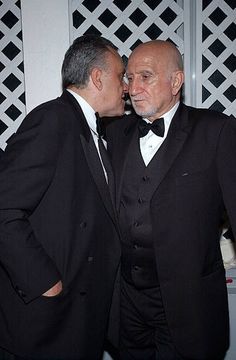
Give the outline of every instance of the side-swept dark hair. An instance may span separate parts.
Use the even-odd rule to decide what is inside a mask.
[[[105,69],[107,65],[106,60],[106,53],[112,49],[117,50],[117,48],[108,40],[100,36],[89,34],[81,36],[75,39],[73,43],[66,52],[62,66],[61,75],[62,73],[62,83],[63,89],[67,88],[69,85],[73,85],[79,88],[83,88],[87,85],[89,78],[91,72],[94,67],[99,67]]]

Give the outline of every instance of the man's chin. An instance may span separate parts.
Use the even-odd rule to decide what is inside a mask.
[[[113,116],[120,117],[124,115],[125,113],[125,109],[123,106],[122,110],[121,108],[119,112],[118,110]]]
[[[136,114],[142,117],[148,117],[153,115],[153,112],[152,111],[148,111],[144,109],[142,109],[136,106],[133,106],[134,110]]]
[[[145,113],[144,109],[143,109],[139,106],[136,105],[138,104],[132,104],[133,108],[137,115],[141,115],[141,117],[143,113]]]
[[[144,117],[146,116],[146,112],[141,110],[134,107],[134,110],[137,115]]]

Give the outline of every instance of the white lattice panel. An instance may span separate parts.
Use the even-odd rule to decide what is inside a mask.
[[[3,150],[6,145],[6,140],[14,133],[25,116],[24,83],[22,43],[21,22],[21,18],[20,1],[10,0],[2,0],[0,3],[0,79],[1,86],[0,93],[0,146]]]
[[[236,115],[236,66],[235,41],[236,27],[235,23],[236,15],[236,0],[107,0],[69,0],[71,23],[70,27],[71,41],[76,37],[88,32],[100,34],[110,39],[119,49],[125,60],[136,45],[151,39],[168,39],[174,42],[184,56],[185,68],[187,72],[187,81],[185,100],[194,87],[191,81],[196,81],[196,94],[195,98],[197,106],[211,108],[230,114]],[[0,96],[0,147],[4,148],[9,137],[15,132],[25,115],[24,94],[24,82],[21,25],[21,19],[20,0],[0,0],[0,79],[1,83]],[[191,65],[193,57],[196,64],[196,68]],[[191,11],[194,6],[197,11],[195,20],[195,12]],[[191,26],[196,22],[196,27]]]
[[[97,33],[109,39],[119,48],[121,55],[128,57],[132,50],[138,43],[147,41],[158,38],[166,40],[169,39],[175,43],[179,48],[182,55],[184,51],[183,32],[181,28],[183,25],[183,10],[182,1],[164,0],[166,1],[140,0],[86,0],[82,1],[78,0],[71,0],[70,2],[72,17],[71,28],[72,40],[78,36],[87,33]]]
[[[198,1],[198,8],[199,20],[197,24],[197,28],[199,32],[197,46],[198,61],[197,76],[197,105],[201,107],[210,108],[229,114],[236,116],[236,22],[236,0],[229,0],[225,1],[221,0],[203,1]]]

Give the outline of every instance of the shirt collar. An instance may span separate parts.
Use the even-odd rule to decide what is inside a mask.
[[[73,91],[74,90],[68,89],[66,90],[71,93],[75,98],[78,102],[83,112],[89,127],[90,127],[91,130],[98,136],[96,128],[96,119],[95,112],[94,110],[86,100],[78,94]]]

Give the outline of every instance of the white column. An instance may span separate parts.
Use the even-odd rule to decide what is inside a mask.
[[[56,97],[61,94],[61,67],[64,55],[69,46],[69,23],[68,0],[21,0],[22,16],[23,45],[24,59],[25,86],[26,94],[26,111],[28,112],[37,105]]]

